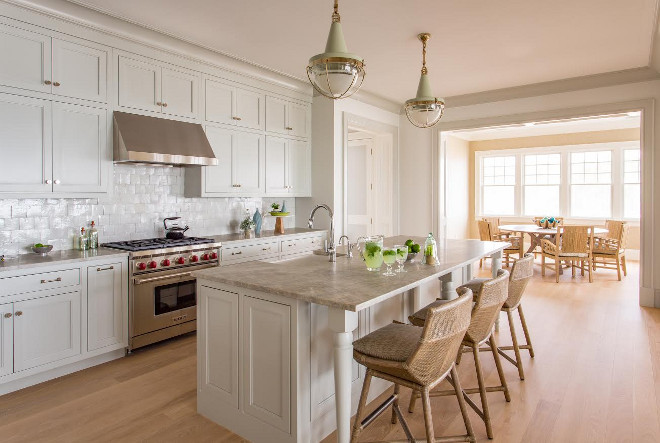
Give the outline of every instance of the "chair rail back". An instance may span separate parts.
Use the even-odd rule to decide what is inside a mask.
[[[479,343],[486,339],[490,334],[501,309],[508,296],[509,272],[499,269],[496,278],[488,280],[482,283],[475,297],[470,324],[465,336],[471,341],[475,343]]]
[[[527,253],[520,259],[515,261],[512,267],[510,274],[508,292],[508,296],[505,302],[509,307],[514,307],[518,305],[520,301],[528,283],[531,279],[533,275],[534,255],[531,253]]]

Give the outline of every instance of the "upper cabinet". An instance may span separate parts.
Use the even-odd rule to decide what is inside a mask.
[[[80,43],[55,38],[4,24],[0,25],[0,84],[5,86],[75,98],[103,102],[107,102],[107,68],[108,48],[90,42]]]
[[[266,96],[266,131],[295,137],[308,138],[311,132],[311,106],[306,103],[291,101],[270,96]]]
[[[129,108],[187,118],[198,118],[198,106],[199,86],[201,79],[199,73],[180,67],[136,56],[126,56],[120,53],[118,60],[118,105],[125,108]]]
[[[210,77],[205,79],[205,120],[209,122],[232,125],[250,129],[263,130],[265,126],[264,122],[265,94],[257,90],[228,81]]]
[[[266,195],[271,196],[289,196],[300,197],[311,196],[310,176],[311,162],[310,150],[308,142],[300,140],[277,137],[266,136],[266,152],[265,163],[266,173],[265,177]]]

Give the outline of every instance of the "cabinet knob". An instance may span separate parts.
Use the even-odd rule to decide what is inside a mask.
[[[285,127],[286,130],[293,130],[293,128],[291,127]]]
[[[21,311],[16,311],[14,315],[17,317],[22,316],[23,314],[23,312]]]
[[[55,179],[54,182],[54,184],[59,184],[61,183],[59,179]]]
[[[5,313],[4,316],[4,318],[11,318],[12,316],[12,314],[10,313]]]
[[[57,87],[61,85],[60,84],[59,82],[55,82],[54,81],[53,86]]]
[[[52,83],[50,80],[46,80],[45,79],[44,84],[49,85],[53,84]]]
[[[162,106],[164,104],[161,102],[156,102],[157,107],[158,106]]]
[[[163,108],[164,107],[167,107],[169,105],[166,103],[162,103]]]
[[[242,119],[242,118],[234,116],[233,115],[232,119],[237,121],[241,121]]]
[[[47,184],[52,184],[52,180],[48,179],[44,182]]]

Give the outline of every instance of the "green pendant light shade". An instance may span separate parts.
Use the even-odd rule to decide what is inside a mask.
[[[433,126],[439,121],[443,114],[445,106],[444,100],[433,96],[428,75],[428,70],[426,67],[426,44],[431,35],[427,33],[423,33],[418,35],[423,44],[423,64],[416,97],[405,102],[404,108],[408,119],[415,127],[426,128]]]
[[[343,34],[338,11],[338,0],[334,0],[334,12],[332,16],[332,23],[324,53],[313,56],[309,61],[307,68],[307,74],[310,82],[319,93],[331,99],[338,99],[348,97],[354,93],[361,87],[365,74],[363,59],[357,55],[349,53],[346,46]]]

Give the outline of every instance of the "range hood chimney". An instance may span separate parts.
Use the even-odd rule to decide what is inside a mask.
[[[218,161],[206,136],[200,124],[189,123],[114,111],[114,162],[149,163],[175,165],[217,165]]]

